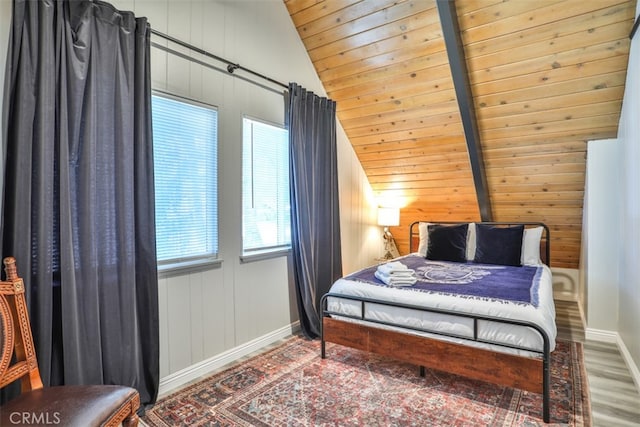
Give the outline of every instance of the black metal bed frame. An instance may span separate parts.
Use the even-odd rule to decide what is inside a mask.
[[[540,355],[543,361],[542,373],[543,385],[543,419],[546,424],[550,422],[550,339],[546,332],[538,325],[531,322],[449,310],[430,308],[369,298],[330,293],[326,293],[321,300],[322,317],[329,317],[334,316],[353,319],[386,326],[390,326],[410,331],[443,336],[450,338],[460,339],[470,342],[489,344],[502,347],[526,351]],[[389,322],[365,318],[365,309],[367,304],[375,304],[410,309],[425,312],[450,315],[465,318],[473,319],[473,337],[428,329],[406,326],[402,326]],[[543,341],[543,349],[539,350],[478,338],[478,321],[488,321],[520,326],[530,327],[540,334]],[[360,302],[361,316],[344,314],[328,310],[328,301],[330,297]],[[545,263],[550,266],[549,228],[543,223],[519,222],[481,222],[481,224],[500,226],[524,225],[529,226],[541,226],[545,229],[541,240],[545,245]],[[321,358],[326,358],[326,344],[322,320],[320,325],[321,341]],[[420,235],[413,230],[420,222],[411,223],[410,230],[410,252],[414,252],[413,237]],[[429,221],[430,224],[465,224],[465,222],[442,221],[434,222]],[[424,376],[424,367],[420,365],[420,374]]]

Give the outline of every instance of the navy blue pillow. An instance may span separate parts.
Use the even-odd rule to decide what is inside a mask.
[[[428,245],[426,259],[433,260],[460,262],[466,262],[466,244],[467,240],[468,224],[464,224],[451,226],[446,226],[434,224],[428,226]]]
[[[476,250],[474,260],[477,263],[506,265],[513,266],[521,266],[521,256],[524,225],[508,227],[497,227],[476,223]]]

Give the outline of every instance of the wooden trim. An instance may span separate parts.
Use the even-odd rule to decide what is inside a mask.
[[[501,353],[434,339],[347,322],[323,316],[323,328],[325,341],[377,354],[397,360],[491,383],[538,393],[543,393],[542,369],[543,365],[542,359],[524,357]]]

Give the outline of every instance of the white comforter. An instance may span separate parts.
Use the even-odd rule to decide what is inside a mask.
[[[458,312],[477,314],[532,322],[544,329],[550,340],[550,351],[554,350],[556,337],[555,310],[553,298],[551,272],[547,266],[543,266],[544,270],[540,279],[538,307],[504,301],[489,301],[457,297],[450,295],[416,292],[406,288],[384,287],[340,278],[330,289],[331,293],[370,298],[424,307],[451,310]],[[366,319],[388,322],[401,327],[405,326],[460,335],[466,337],[473,337],[473,320],[456,316],[424,312],[411,309],[386,306],[367,303],[364,315]],[[489,321],[478,321],[478,338],[494,342],[511,344],[519,347],[541,351],[543,347],[543,339],[537,331],[530,327],[511,325]],[[361,306],[359,302],[330,297],[327,302],[329,311],[361,317]],[[524,350],[519,350],[426,333],[418,333],[436,338],[526,356],[533,356],[537,354]],[[393,326],[377,326],[395,329]]]

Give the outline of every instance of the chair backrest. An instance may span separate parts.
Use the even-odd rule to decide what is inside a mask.
[[[22,392],[38,389],[43,387],[38,367],[25,298],[25,289],[23,281],[17,274],[16,260],[12,257],[6,257],[4,261],[6,277],[5,281],[0,281],[0,388],[20,379]]]

